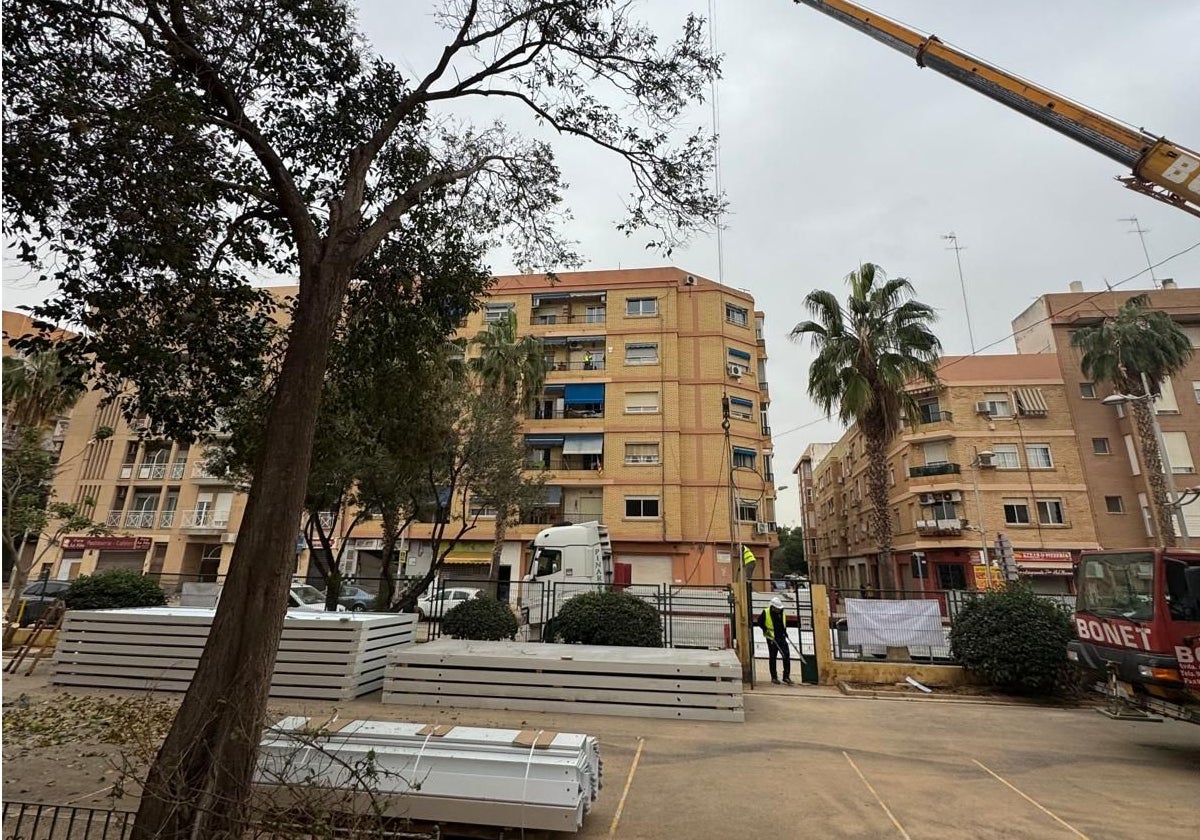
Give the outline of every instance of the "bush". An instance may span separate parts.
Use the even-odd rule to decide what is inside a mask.
[[[966,669],[981,676],[993,685],[1016,693],[1050,695],[1063,686],[1068,642],[1075,636],[1070,614],[1053,602],[1036,597],[1027,587],[1018,584],[1001,591],[987,593],[967,603],[956,616],[950,634],[951,650]]]
[[[165,605],[167,600],[164,592],[154,580],[132,570],[110,570],[87,576],[81,576],[74,581],[64,595],[64,601],[69,609],[106,609],[160,606]]]
[[[486,595],[480,596],[458,603],[445,614],[442,621],[442,630],[451,637],[459,639],[497,641],[513,639],[518,631],[519,622],[508,605]]]
[[[555,618],[551,638],[555,641],[561,640],[567,643],[639,647],[662,647],[662,626],[658,610],[644,600],[628,593],[612,591],[608,592],[591,592],[572,597],[563,604]]]

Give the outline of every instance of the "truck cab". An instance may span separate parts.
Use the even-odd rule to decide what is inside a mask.
[[[528,623],[534,626],[543,625],[545,618],[554,614],[563,601],[583,592],[600,590],[613,583],[613,553],[608,528],[596,520],[577,524],[565,523],[542,529],[532,542],[528,570],[522,581],[521,609]]]
[[[1072,660],[1113,677],[1131,703],[1177,718],[1200,723],[1200,552],[1181,549],[1138,550],[1085,552],[1077,569],[1076,640],[1070,643],[1068,655]]]

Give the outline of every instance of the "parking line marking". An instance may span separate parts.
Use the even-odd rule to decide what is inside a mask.
[[[638,766],[644,745],[645,738],[638,738],[638,745],[618,806],[610,826],[609,836],[610,840],[615,836],[623,810],[636,770]]]
[[[911,840],[910,836],[870,783],[862,772],[851,758],[846,751],[842,751],[843,755],[867,788],[887,815],[904,840]]]
[[[974,763],[998,781],[1006,786],[1070,831],[1078,837],[1084,840],[1090,840],[1088,836],[1074,827],[1029,796],[976,759],[972,759]]]

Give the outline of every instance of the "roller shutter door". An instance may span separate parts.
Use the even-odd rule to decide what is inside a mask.
[[[640,584],[648,584],[655,585],[673,582],[673,558],[669,556],[621,555],[616,558],[617,561],[629,564],[631,571],[631,583],[635,585]]]

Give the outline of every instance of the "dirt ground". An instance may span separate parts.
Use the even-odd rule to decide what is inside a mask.
[[[723,840],[744,833],[776,838],[1059,838],[1189,840],[1196,836],[1197,805],[1200,801],[1200,727],[1173,722],[1141,723],[1111,721],[1090,709],[1042,708],[967,701],[850,698],[830,688],[766,686],[747,695],[745,724],[684,722],[600,716],[427,709],[384,705],[377,694],[337,707],[339,717],[442,722],[587,732],[600,738],[605,785],[578,838]],[[3,799],[105,805],[119,748],[95,743],[94,733],[50,743],[62,736],[12,735],[6,726],[3,748]],[[78,693],[64,698],[47,682],[45,665],[31,678],[4,676],[4,711],[20,710],[53,734],[63,715],[48,711],[54,704],[86,703]],[[276,704],[278,711],[328,718],[335,707],[318,704]],[[125,726],[121,719],[97,724]]]

